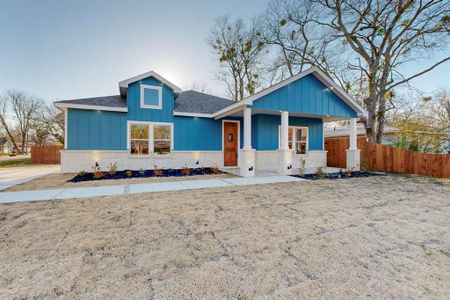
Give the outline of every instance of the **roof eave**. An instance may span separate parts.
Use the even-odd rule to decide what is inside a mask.
[[[318,68],[316,67],[312,67],[300,73],[280,82],[253,95],[247,98],[216,112],[213,114],[216,119],[227,115],[227,112],[234,111],[242,106],[250,105],[256,100],[268,94],[289,84],[310,74],[313,74],[318,79],[326,86],[338,95],[338,97],[346,103],[356,112],[358,117],[367,117],[367,111],[363,108],[344,91],[327,75]]]
[[[71,108],[75,109],[94,110],[106,111],[121,112],[126,112],[128,111],[127,107],[114,107],[110,106],[94,105],[77,104],[73,103],[55,102],[54,102],[53,105],[57,108],[64,110],[65,109]]]
[[[130,84],[149,77],[152,77],[171,88],[174,92],[175,93],[179,93],[181,92],[181,88],[180,88],[163,77],[157,73],[153,71],[150,71],[127,79],[126,79],[119,82],[119,86],[120,94],[123,96],[125,96],[127,92],[127,89],[129,85]]]

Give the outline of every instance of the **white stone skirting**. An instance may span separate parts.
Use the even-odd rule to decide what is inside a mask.
[[[146,169],[154,169],[155,164],[159,168],[170,169],[168,168],[178,169],[185,166],[193,168],[202,166],[209,167],[216,165],[220,167],[223,166],[223,158],[222,151],[173,151],[172,154],[165,156],[157,156],[151,155],[143,157],[131,156],[127,150],[123,151],[100,150],[96,151],[88,150],[61,150],[61,172],[77,172],[82,171],[91,172],[97,161],[102,170],[106,170],[109,164],[117,163],[118,170],[124,170],[129,169],[133,170]]]
[[[317,150],[311,150],[306,154],[301,154],[303,155],[295,154],[292,155],[292,169],[293,173],[297,173],[300,163],[301,159],[305,159],[305,168],[316,168],[321,166],[326,168],[327,162],[327,151]],[[256,169],[258,170],[277,171],[279,158],[280,153],[276,150],[272,151],[256,151]]]
[[[169,156],[154,156],[138,157],[130,155],[128,150],[61,150],[61,172],[67,172],[92,171],[96,161],[102,170],[106,170],[109,164],[116,163],[119,170],[132,169],[132,170],[147,169],[153,169],[155,165],[160,168],[168,169],[170,168],[177,169],[185,166],[193,168],[202,166],[209,167],[216,165],[223,168],[223,155],[222,151],[173,151]],[[277,171],[279,166],[279,151],[255,151],[256,170]],[[300,158],[305,159],[306,163],[305,167],[309,168],[322,166],[326,167],[326,151],[308,151],[307,155],[293,155],[292,162],[293,171],[295,174],[300,164]]]

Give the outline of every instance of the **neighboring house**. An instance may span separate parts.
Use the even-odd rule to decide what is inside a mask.
[[[183,91],[153,71],[119,82],[120,95],[54,102],[55,106],[65,111],[66,119],[65,149],[61,153],[61,168],[63,172],[86,170],[90,171],[97,162],[102,169],[115,162],[119,169],[151,169],[155,166],[165,168],[198,167],[203,166],[240,167],[241,176],[254,176],[256,170],[270,170],[289,175],[299,164],[301,158],[305,159],[307,167],[326,166],[326,154],[324,150],[323,127],[324,122],[350,120],[355,129],[355,134],[350,138],[353,142],[351,150],[347,152],[349,165],[359,168],[359,152],[356,147],[356,119],[365,114],[364,110],[319,69],[312,68],[238,102],[194,91]]]
[[[5,137],[0,137],[0,153],[7,154],[11,153],[13,149],[13,146],[11,142]]]
[[[349,137],[350,127],[351,126],[347,125],[346,126],[324,127],[324,134],[325,138],[334,138]],[[395,135],[398,130],[391,126],[385,126],[384,130],[383,135],[382,143],[388,145],[393,145],[395,139]],[[357,123],[357,132],[358,138],[366,136],[366,130],[363,123]]]

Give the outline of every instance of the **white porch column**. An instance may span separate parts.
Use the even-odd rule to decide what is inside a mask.
[[[350,150],[357,150],[357,122],[356,118],[354,118],[350,120],[349,137],[350,142],[349,149]]]
[[[348,150],[346,150],[346,163],[347,169],[349,169],[355,171],[359,171],[360,169],[360,150],[357,149],[357,120],[358,119],[354,118],[350,120],[349,137],[349,141],[350,141]]]
[[[292,150],[289,149],[288,142],[289,117],[288,111],[281,111],[281,119],[280,142],[280,147],[278,151],[279,152],[278,173],[284,175],[288,175],[292,174],[292,163],[293,155]]]
[[[280,150],[288,150],[288,128],[289,118],[288,113],[287,111],[283,111],[282,113],[281,111],[281,131],[280,133],[281,135]]]
[[[252,149],[251,142],[251,108],[246,107],[244,110],[243,114],[244,116],[244,142],[243,149],[245,150]]]
[[[244,143],[243,148],[240,152],[240,175],[243,177],[255,177],[255,149],[252,149],[251,138],[251,121],[252,115],[251,108],[245,107],[243,111],[244,119],[243,117],[244,129]]]

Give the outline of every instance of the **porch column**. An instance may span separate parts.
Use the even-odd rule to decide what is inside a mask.
[[[357,120],[354,118],[350,120],[349,137],[350,142],[349,149],[350,150],[357,150]]]
[[[349,137],[349,148],[346,152],[346,165],[347,169],[354,171],[359,171],[360,169],[360,150],[357,149],[357,120],[358,119],[354,118],[350,120]]]
[[[256,154],[255,149],[252,149],[251,138],[252,131],[251,120],[252,116],[252,112],[250,107],[246,107],[243,109],[244,143],[243,147],[240,151],[240,175],[243,177],[255,177],[255,168]]]
[[[293,155],[292,150],[289,149],[288,142],[289,117],[288,111],[281,111],[281,119],[280,142],[280,147],[278,151],[279,155],[278,156],[279,161],[278,162],[278,173],[284,175],[288,175],[292,174],[292,161]]]
[[[244,142],[243,149],[245,150],[252,149],[251,142],[251,108],[246,107],[244,110],[243,114],[244,116]]]
[[[287,111],[283,111],[282,113],[281,111],[281,131],[280,133],[281,135],[280,150],[288,150],[288,123],[289,118],[288,113]]]

